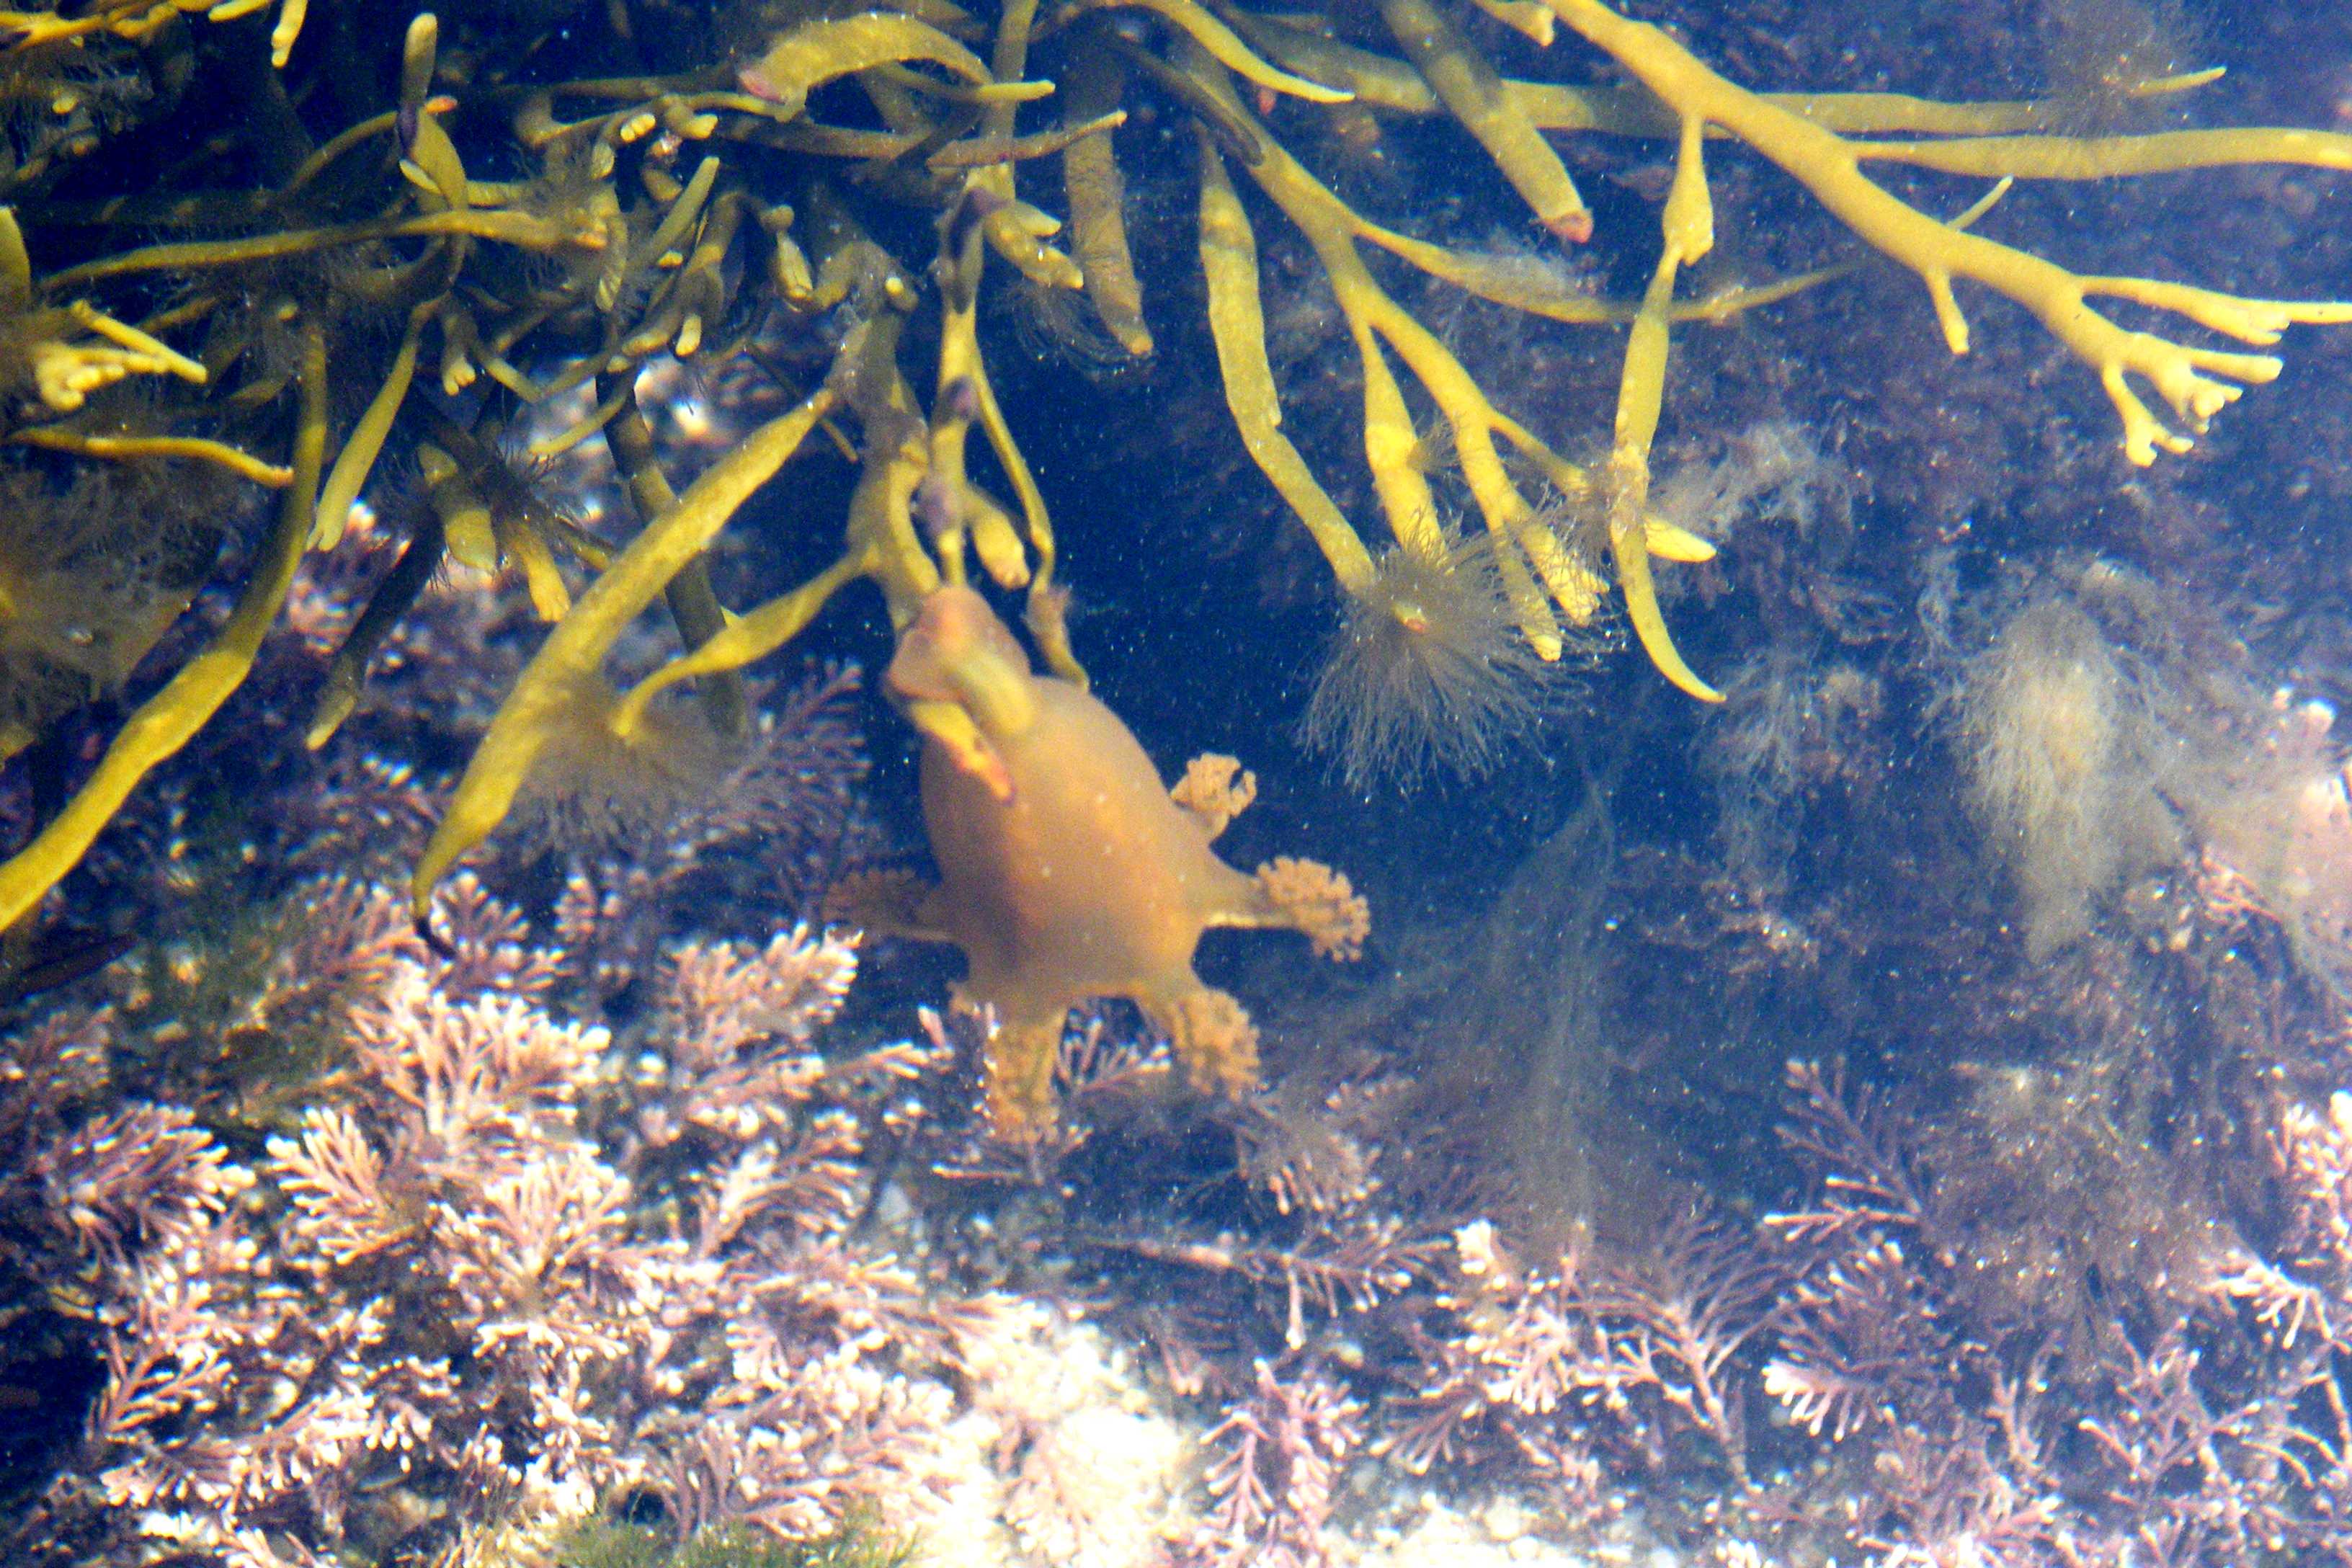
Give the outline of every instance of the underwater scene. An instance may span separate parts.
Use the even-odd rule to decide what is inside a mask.
[[[2278,0],[19,0],[0,28],[0,1565],[79,1568],[2352,1568],[2352,2]]]

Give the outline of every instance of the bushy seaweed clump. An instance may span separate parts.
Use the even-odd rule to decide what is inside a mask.
[[[2196,636],[2197,611],[2179,593],[2125,567],[2096,561],[2047,574],[1962,671],[1959,732],[1968,800],[2019,896],[2028,955],[2037,961],[2095,927],[2100,904],[2149,873],[2176,871],[2196,858],[2210,896],[2227,884],[2278,921],[2303,973],[2341,994],[2352,972],[2352,795],[2326,703],[2262,685],[2241,643]]]
[[[1790,418],[1760,420],[1732,437],[1711,460],[1685,461],[1659,482],[1653,494],[1654,510],[1663,519],[1718,544],[1747,524],[1784,525],[1805,536],[1822,525],[1850,521],[1856,500],[1866,492],[1867,479],[1840,462],[1823,447],[1819,432]]]
[[[0,469],[0,757],[16,752],[71,709],[119,690],[138,663],[184,611],[211,570],[221,542],[220,528],[199,510],[204,494],[220,492],[199,482],[192,495],[184,476],[143,469],[85,468],[61,491],[35,471]]]
[[[2030,600],[2007,622],[1964,678],[1961,729],[1969,800],[2018,889],[2029,955],[2042,958],[2092,928],[2095,903],[2132,876],[2177,860],[2184,846],[2180,827],[2155,784],[2158,733],[2135,679],[2088,615],[2069,598],[2045,593]]]
[[[837,1535],[814,1542],[791,1542],[734,1526],[701,1531],[683,1538],[665,1526],[600,1518],[573,1526],[556,1542],[550,1555],[555,1568],[906,1568],[919,1559],[914,1543],[871,1527],[853,1527]]]

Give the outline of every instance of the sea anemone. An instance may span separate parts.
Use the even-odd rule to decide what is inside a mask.
[[[1363,789],[1382,779],[1410,785],[1433,768],[1471,778],[1492,770],[1513,740],[1536,727],[1558,687],[1560,666],[1543,661],[1524,641],[1509,611],[1489,542],[1483,538],[1456,542],[1439,553],[1395,547],[1377,561],[1370,583],[1348,597],[1302,724],[1302,739],[1313,749],[1333,752],[1350,788]]]

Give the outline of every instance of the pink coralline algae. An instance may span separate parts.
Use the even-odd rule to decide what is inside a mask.
[[[946,1483],[936,1446],[955,1402],[948,1379],[992,1305],[934,1289],[848,1234],[870,1191],[859,1157],[875,1105],[889,1087],[936,1067],[928,1046],[826,1058],[812,1048],[856,964],[845,942],[796,931],[766,945],[691,948],[671,956],[662,1030],[625,1058],[604,1029],[557,1020],[525,993],[453,986],[414,955],[391,961],[342,1018],[349,1063],[281,1134],[235,1154],[182,1109],[137,1103],[51,1140],[31,1163],[51,1222],[81,1258],[103,1347],[104,1384],[89,1414],[88,1476],[56,1485],[41,1507],[52,1533],[205,1552],[252,1568],[373,1557],[424,1531],[476,1550],[540,1542],[618,1495],[655,1500],[682,1533],[731,1521],[793,1540],[826,1536],[854,1519],[905,1523]]]

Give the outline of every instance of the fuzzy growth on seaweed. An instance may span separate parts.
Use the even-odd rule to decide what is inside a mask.
[[[2155,107],[2199,67],[2207,65],[2199,26],[2179,0],[2050,0],[2043,8],[2040,27],[2048,130],[2063,134],[2094,135],[2143,128],[2157,115]]]
[[[70,709],[115,690],[184,610],[211,568],[221,541],[217,529],[197,521],[183,505],[158,505],[160,485],[86,470],[62,493],[54,492],[37,474],[17,469],[0,480],[0,756],[12,754]]]
[[[699,710],[685,700],[650,703],[629,732],[622,733],[612,721],[620,694],[600,677],[583,677],[548,713],[541,744],[518,795],[518,810],[554,837],[570,842],[633,847],[656,841],[684,813],[708,800],[743,751],[714,731]]]

